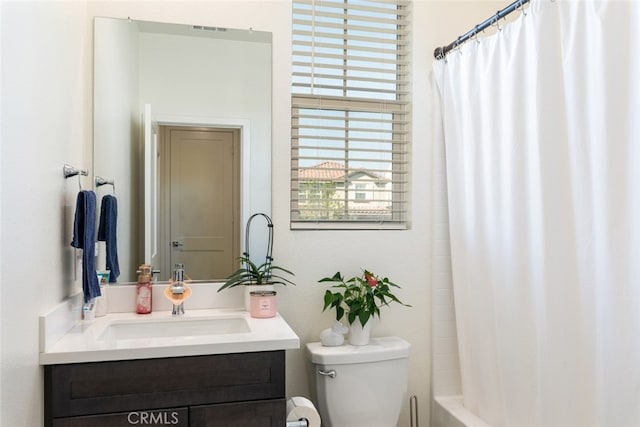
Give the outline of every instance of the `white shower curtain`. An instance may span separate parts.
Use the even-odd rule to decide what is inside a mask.
[[[464,404],[493,427],[640,427],[640,1],[565,1],[533,0],[528,12],[493,36],[469,42],[433,66],[439,94],[446,154],[452,269]]]

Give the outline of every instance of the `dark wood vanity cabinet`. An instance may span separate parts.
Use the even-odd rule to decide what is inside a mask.
[[[99,362],[53,365],[44,366],[45,384],[45,427],[113,427],[137,425],[141,426],[240,427],[281,427],[286,425],[285,378],[285,351],[277,351]]]

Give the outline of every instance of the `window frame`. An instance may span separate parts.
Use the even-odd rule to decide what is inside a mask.
[[[398,26],[395,56],[395,99],[368,98],[328,95],[317,89],[319,93],[308,93],[296,92],[295,67],[299,62],[294,61],[291,98],[292,126],[291,189],[290,222],[292,229],[408,229],[410,220],[410,155],[411,133],[410,58],[410,2],[406,0],[360,0],[358,8],[367,8],[363,3],[393,5],[397,6],[397,16],[404,17]],[[314,128],[301,123],[307,111],[344,113],[344,128],[336,127],[340,131],[345,130],[344,171],[342,178],[336,178],[334,193],[344,192],[341,209],[350,215],[348,219],[314,218],[301,218],[301,202],[310,200],[309,195],[301,195],[302,188],[312,188],[311,179],[307,181],[301,176],[303,170],[309,170],[320,165],[301,167],[301,161],[313,158],[299,155],[301,151],[310,149],[300,145],[300,140],[306,137],[301,130]],[[391,139],[385,140],[391,160],[378,161],[390,164],[390,170],[376,172],[389,177],[375,176],[374,169],[360,169],[372,176],[373,190],[357,190],[355,185],[349,189],[350,176],[356,173],[359,169],[349,167],[350,155],[366,149],[352,149],[349,144],[357,139],[349,136],[350,124],[358,121],[350,116],[355,112],[360,112],[363,117],[368,113],[389,117],[390,129],[383,131],[391,135]],[[365,202],[369,193],[379,195],[380,199],[372,196],[373,201],[383,206],[386,202],[391,206],[390,213],[379,213],[378,218],[356,213],[353,204],[363,204],[363,200],[356,197],[359,192],[365,193]],[[293,0],[293,17],[294,25],[299,18],[295,11],[296,5],[315,6],[316,0]],[[345,96],[350,84],[349,66],[345,65],[343,83]],[[353,0],[328,0],[332,5],[345,4],[345,17]],[[379,190],[376,183],[388,179],[390,190]],[[347,33],[350,26],[345,18],[345,32],[343,43],[347,44],[350,39]],[[312,78],[317,65],[309,63]],[[318,145],[318,151],[332,149],[327,146]],[[349,61],[349,49],[345,49],[344,60]],[[342,190],[338,190],[338,180],[343,180]],[[294,56],[296,52],[296,40],[292,43]],[[329,156],[318,160],[330,161]],[[333,194],[336,204],[341,201]],[[311,24],[312,32],[318,27]],[[299,85],[313,88],[313,79],[309,86]],[[323,178],[326,183],[332,180]],[[294,38],[297,32],[294,26]],[[341,213],[336,207],[335,213]]]

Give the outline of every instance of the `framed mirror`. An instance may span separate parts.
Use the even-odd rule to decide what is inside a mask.
[[[266,231],[257,230],[249,248],[244,248],[244,225],[253,212],[271,212],[271,33],[257,31],[105,18],[94,18],[94,178],[114,183],[95,187],[99,205],[104,195],[115,194],[118,207],[117,244],[120,269],[119,283],[136,282],[138,266],[147,262],[160,271],[158,279],[167,280],[175,263],[184,263],[186,272],[194,280],[222,280],[237,268],[236,259],[246,249],[253,255],[266,251]],[[97,268],[105,268],[105,242],[99,242]]]

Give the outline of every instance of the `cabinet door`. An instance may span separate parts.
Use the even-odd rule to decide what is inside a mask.
[[[228,404],[206,405],[198,406],[190,408],[190,427],[282,427],[286,425],[286,403],[285,399],[276,399],[278,400],[258,401]]]
[[[163,410],[135,411],[121,413],[87,416],[60,418],[53,419],[52,427],[130,427],[134,425],[153,426],[162,426],[185,427],[189,427],[189,413],[188,408],[175,408]]]
[[[267,352],[197,356],[100,362],[45,366],[45,418],[57,418],[114,413],[146,409],[158,409],[233,402],[277,399],[285,397],[285,363],[284,350]]]

